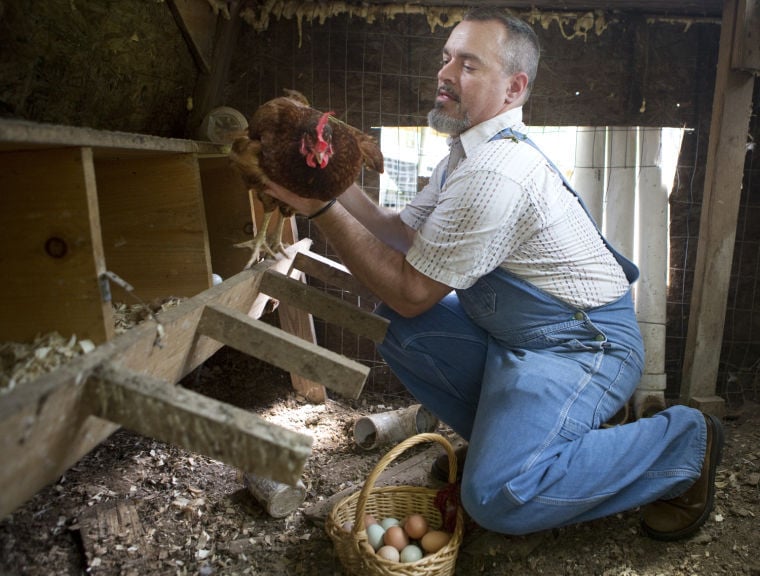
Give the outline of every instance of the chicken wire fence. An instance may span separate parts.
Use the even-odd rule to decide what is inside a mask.
[[[369,23],[357,19],[328,17],[322,21],[271,20],[267,29],[245,33],[243,48],[250,58],[233,64],[231,89],[233,106],[237,97],[241,109],[249,111],[286,88],[298,88],[317,108],[335,110],[340,118],[380,138],[387,133],[405,153],[388,153],[385,173],[381,178],[365,170],[359,182],[372,198],[394,209],[401,209],[425,183],[432,159],[447,152],[438,144],[429,152],[426,137],[416,132],[398,133],[401,128],[415,131],[424,127],[435,89],[440,51],[450,30],[443,27],[431,27],[424,17],[413,16]],[[700,212],[709,132],[710,100],[695,94],[694,101],[703,101],[691,124],[684,129],[668,191],[669,218],[667,222],[669,246],[665,273],[667,280],[665,363],[668,397],[677,398],[680,387],[699,231]],[[747,156],[716,391],[730,402],[760,399],[760,292],[757,285],[760,269],[760,181],[757,148],[750,148]],[[371,367],[366,389],[390,394],[403,389],[379,355],[371,341],[315,318],[318,343]],[[548,121],[564,129],[573,125],[584,112],[577,103],[582,96],[576,91],[560,99],[545,72],[540,71],[537,85],[525,112],[526,122],[534,130]],[[339,260],[320,236],[317,226],[298,218],[299,235],[314,238],[313,250],[332,259]],[[369,310],[377,303],[326,285],[323,289]],[[577,54],[548,54],[546,58],[554,69],[575,65]],[[760,139],[759,102],[757,83],[749,139]],[[660,126],[685,126],[679,118],[663,116]],[[600,102],[599,115],[603,115],[608,104]],[[632,128],[615,126],[607,130],[627,131]],[[604,170],[616,169],[615,163],[598,167]],[[637,170],[649,168],[646,164],[639,164]]]

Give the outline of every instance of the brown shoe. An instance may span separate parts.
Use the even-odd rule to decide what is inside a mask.
[[[693,534],[706,522],[713,507],[715,488],[715,473],[721,459],[724,438],[722,426],[717,416],[705,415],[708,431],[705,458],[700,477],[684,494],[672,499],[656,501],[642,508],[642,529],[651,537],[658,540],[671,541],[687,537]]]
[[[449,472],[449,461],[448,454],[444,453],[434,460],[431,470],[431,474],[434,478],[443,482],[448,482]],[[457,476],[456,480],[460,481],[462,477],[462,472],[467,452],[467,446],[466,444],[454,450],[457,462]]]

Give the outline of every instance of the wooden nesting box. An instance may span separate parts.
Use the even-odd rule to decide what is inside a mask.
[[[189,297],[211,287],[212,257],[218,258],[219,274],[230,275],[244,266],[245,253],[231,248],[232,244],[247,239],[246,229],[251,230],[251,214],[245,189],[229,168],[222,148],[208,143],[4,120],[0,125],[0,240],[3,246],[1,260],[6,276],[0,287],[1,340],[28,340],[41,332],[53,330],[102,343],[114,335],[110,299],[135,302],[107,278],[106,271],[113,272],[133,286],[136,295],[144,301],[170,296]],[[206,208],[214,220],[207,221]]]
[[[176,386],[179,380],[225,344],[289,371],[308,394],[323,385],[351,398],[359,395],[370,369],[313,343],[311,312],[375,340],[383,339],[386,322],[304,283],[304,273],[351,287],[351,278],[341,266],[309,253],[310,240],[296,241],[278,261],[266,261],[242,271],[249,254],[232,246],[251,237],[257,212],[238,175],[229,167],[224,149],[208,143],[4,120],[0,122],[0,259],[6,278],[0,285],[0,341],[31,341],[37,334],[55,331],[95,342],[95,350],[71,360],[61,368],[0,394],[0,516],[8,513],[58,476],[120,426],[199,452],[256,474],[295,484],[310,453],[311,436],[278,428],[243,410]],[[116,336],[111,302],[161,299],[171,296],[183,298],[180,304]],[[257,320],[270,297],[279,301],[283,330]],[[212,287],[212,271],[225,279]],[[296,240],[292,225],[289,240]]]

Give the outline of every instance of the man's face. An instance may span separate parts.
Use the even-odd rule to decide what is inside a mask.
[[[455,27],[443,49],[442,64],[438,74],[438,89],[434,108],[428,116],[430,126],[442,133],[456,135],[475,125],[491,118],[509,109],[506,98],[510,77],[505,74],[502,59],[506,32],[501,23],[494,21],[463,21]]]

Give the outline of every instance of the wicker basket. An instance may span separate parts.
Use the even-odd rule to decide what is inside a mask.
[[[425,442],[438,442],[445,448],[449,458],[449,486],[445,489],[451,490],[456,478],[457,463],[453,448],[443,436],[433,433],[422,433],[404,440],[386,454],[378,463],[365,482],[363,488],[338,502],[333,508],[326,521],[326,529],[335,546],[338,557],[348,573],[355,576],[453,576],[458,550],[462,540],[464,516],[461,506],[456,505],[455,526],[448,544],[435,553],[428,555],[417,561],[408,563],[394,562],[377,556],[368,542],[364,522],[364,514],[371,514],[378,519],[394,517],[400,520],[411,514],[422,514],[433,529],[442,526],[442,515],[435,501],[440,491],[432,488],[408,486],[374,487],[377,478],[389,464],[403,452],[413,446]],[[349,532],[342,527],[347,522],[353,522],[353,527]]]

